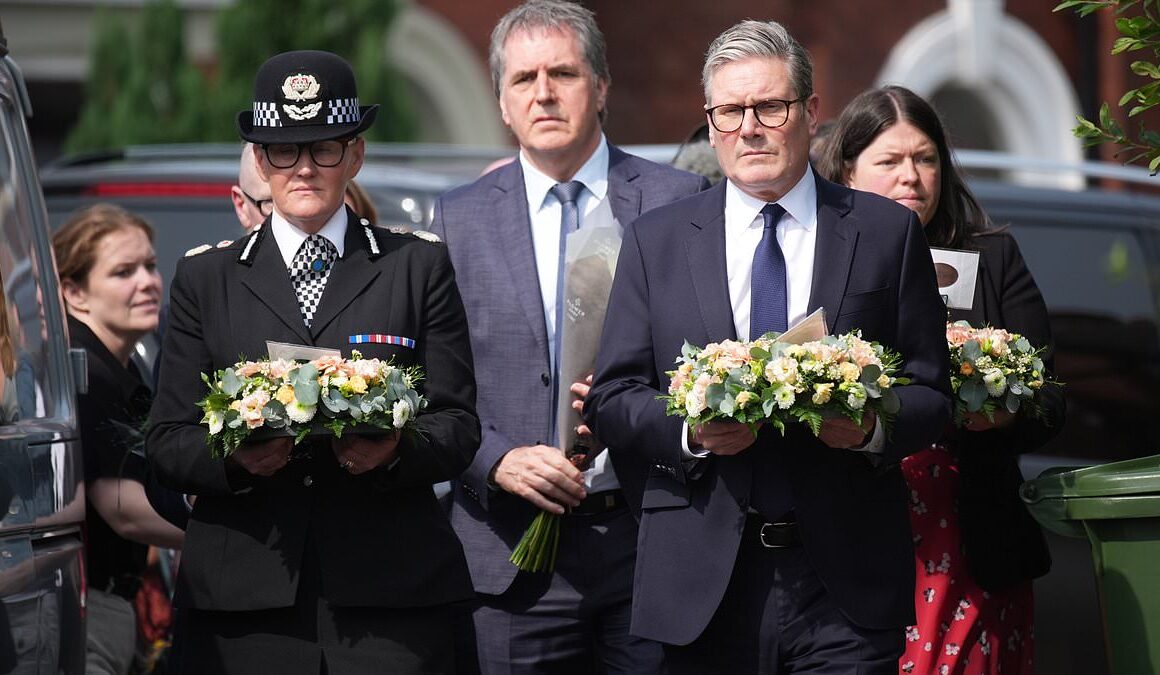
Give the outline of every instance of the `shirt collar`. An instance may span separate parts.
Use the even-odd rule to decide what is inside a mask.
[[[817,224],[817,188],[812,168],[808,167],[803,176],[782,198],[777,201],[794,220],[808,230],[812,230]],[[754,223],[761,210],[768,203],[744,192],[729,180],[726,186],[726,225],[744,229]]]
[[[594,152],[571,179],[584,183],[586,189],[594,195],[597,201],[603,200],[608,191],[608,177],[609,153],[605,136],[601,133],[599,142]],[[537,169],[526,156],[525,152],[521,149],[518,158],[523,171],[526,194],[529,205],[533,212],[543,208],[549,196],[549,191],[559,182]]]
[[[294,256],[301,245],[309,235],[292,224],[284,218],[275,210],[271,216],[271,231],[287,268],[291,266]],[[326,238],[336,247],[340,259],[344,254],[345,235],[347,226],[347,210],[344,206],[336,211],[318,233]]]

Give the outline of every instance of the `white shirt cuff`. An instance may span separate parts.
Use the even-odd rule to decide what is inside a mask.
[[[694,450],[689,447],[689,430],[687,421],[682,423],[681,441],[682,455],[682,461],[694,460],[706,457],[711,453],[707,449],[701,448]]]

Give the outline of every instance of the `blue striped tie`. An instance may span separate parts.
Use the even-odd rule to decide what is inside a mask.
[[[561,203],[561,223],[558,258],[555,317],[553,373],[553,382],[550,435],[548,444],[554,446],[559,442],[557,412],[559,408],[559,401],[561,385],[561,346],[564,319],[566,245],[568,235],[580,228],[578,199],[585,186],[581,181],[571,181],[554,185],[550,191]]]

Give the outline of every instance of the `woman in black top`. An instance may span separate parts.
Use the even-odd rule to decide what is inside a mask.
[[[1065,403],[1061,387],[1050,382],[1038,391],[1043,418],[997,410],[992,417],[968,412],[963,427],[949,430],[941,443],[904,458],[902,468],[911,492],[911,519],[916,547],[916,625],[908,627],[906,649],[899,665],[900,673],[1031,673],[1033,648],[1032,579],[1047,572],[1051,562],[1043,536],[1016,494],[1022,481],[1017,455],[1037,449],[1058,433],[1064,421]],[[819,159],[818,170],[824,178],[892,199],[916,212],[930,246],[978,251],[979,265],[972,309],[950,311],[950,320],[967,320],[976,328],[985,324],[1023,334],[1032,344],[1044,348],[1043,361],[1052,371],[1053,343],[1046,305],[1012,235],[991,225],[956,169],[943,125],[931,105],[906,88],[889,86],[859,94],[843,111]]]
[[[87,673],[127,673],[135,660],[137,632],[136,619],[131,601],[139,586],[149,545],[180,549],[184,532],[157,515],[145,493],[147,466],[143,451],[143,428],[153,397],[130,358],[138,339],[157,328],[161,296],[161,282],[152,245],[152,229],[144,220],[116,206],[97,204],[78,213],[54,236],[53,243],[68,315],[71,346],[86,350],[89,378],[87,393],[79,397],[78,409],[85,470],[86,500],[86,557],[88,588],[87,619]]]

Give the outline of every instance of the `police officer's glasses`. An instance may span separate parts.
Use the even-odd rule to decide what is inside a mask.
[[[307,144],[279,143],[263,145],[267,159],[273,167],[283,169],[294,167],[298,162],[303,148],[308,148],[309,155],[316,166],[329,168],[336,166],[343,160],[346,147],[355,141],[354,137],[346,140],[332,140],[318,141]]]
[[[269,216],[273,210],[273,203],[272,199],[266,199],[258,200],[243,190],[241,192],[246,199],[264,216]]]
[[[740,129],[743,124],[746,110],[753,110],[756,120],[763,126],[769,128],[777,128],[782,126],[788,121],[790,106],[804,100],[808,97],[801,97],[793,100],[788,100],[773,99],[762,101],[750,106],[745,106],[734,104],[725,104],[707,108],[706,112],[710,122],[716,130],[722,133],[733,133]]]

